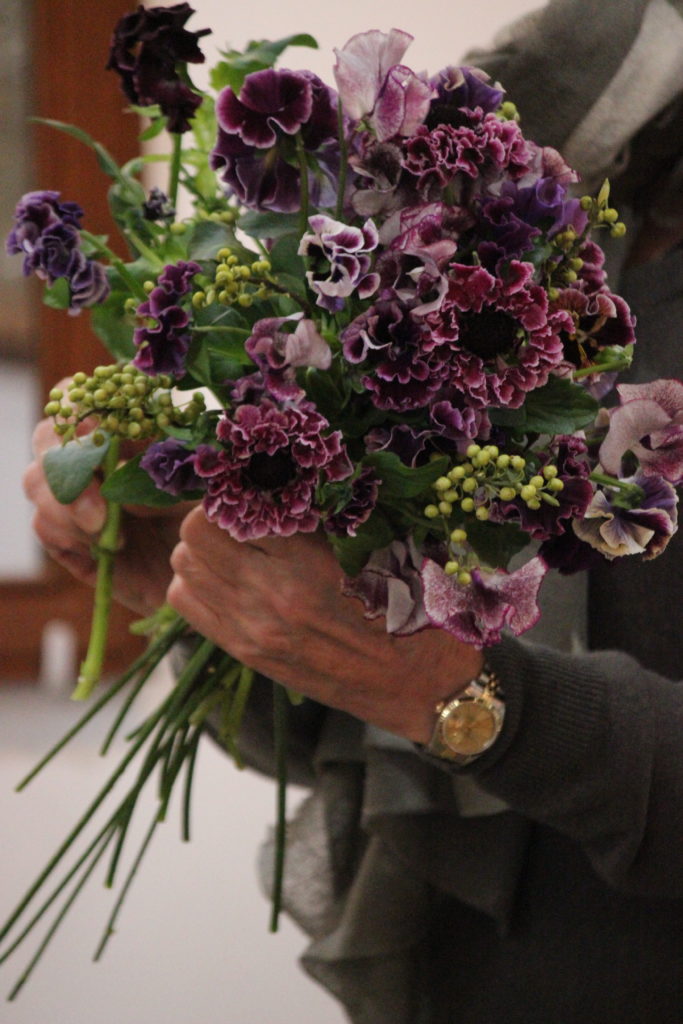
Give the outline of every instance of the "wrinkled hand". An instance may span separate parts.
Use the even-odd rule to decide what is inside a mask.
[[[95,583],[96,565],[92,550],[105,521],[106,504],[95,481],[70,505],[60,504],[52,494],[43,471],[42,458],[47,450],[60,442],[54,431],[52,421],[45,419],[38,424],[33,435],[34,459],[24,473],[24,491],[35,507],[33,530],[49,554],[79,580],[91,585]],[[114,581],[114,595],[117,600],[135,612],[144,615],[150,614],[165,602],[166,589],[172,577],[170,555],[178,539],[181,520],[190,506],[183,504],[162,510],[139,507],[125,509],[122,521],[121,548],[115,560]],[[91,426],[82,424],[82,432],[87,433]]]
[[[324,537],[300,534],[289,538],[269,538],[251,542],[237,543],[223,530],[208,522],[202,509],[195,509],[183,520],[180,542],[170,559],[175,575],[168,591],[168,602],[199,631],[250,667],[304,695],[417,742],[425,742],[431,734],[435,703],[456,691],[481,670],[482,654],[438,629],[427,629],[406,638],[387,635],[384,619],[366,620],[360,602],[341,595],[341,571]]]

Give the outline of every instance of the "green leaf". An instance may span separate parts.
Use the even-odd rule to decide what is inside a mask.
[[[178,503],[181,499],[158,489],[146,471],[139,466],[142,455],[138,455],[127,462],[108,477],[101,489],[101,493],[107,499],[122,504],[137,504],[155,507],[166,507]]]
[[[238,94],[244,80],[249,73],[272,67],[285,49],[290,46],[302,46],[317,49],[318,45],[315,39],[307,34],[296,34],[274,42],[265,40],[249,42],[244,52],[232,50],[222,53],[223,60],[214,67],[210,76],[211,87],[217,91],[229,86]]]
[[[406,466],[394,452],[375,452],[364,457],[362,465],[374,467],[382,482],[380,493],[381,500],[385,500],[416,497],[428,490],[433,482],[448,469],[449,460],[444,456],[417,468]]]
[[[276,239],[288,234],[295,234],[298,242],[300,235],[300,216],[296,214],[286,214],[270,212],[262,212],[250,211],[239,217],[239,228],[251,237],[262,239],[267,238]]]
[[[206,260],[217,260],[217,254],[221,248],[228,247],[241,259],[249,258],[250,260],[254,258],[254,253],[244,248],[236,239],[234,231],[230,226],[212,221],[200,221],[193,229],[188,245],[188,257],[197,261]]]
[[[75,500],[91,482],[95,470],[103,461],[108,451],[110,438],[104,431],[98,431],[106,440],[99,446],[94,444],[92,434],[68,442],[64,445],[48,449],[43,458],[43,467],[48,484],[55,498],[62,504],[69,504]]]
[[[491,421],[497,425],[509,427],[520,433],[533,433],[553,435],[562,434],[570,434],[591,424],[594,420],[599,407],[597,401],[580,385],[563,378],[551,377],[546,385],[529,393],[523,406],[517,410],[495,409],[490,412]]]
[[[94,151],[100,166],[107,175],[123,183],[129,184],[125,179],[116,161],[101,143],[97,142],[92,136],[77,126],[52,119],[42,118],[33,118],[32,120],[38,123],[47,125],[75,138]]]
[[[476,520],[472,517],[468,517],[466,527],[468,540],[483,563],[493,568],[506,568],[511,558],[530,543],[529,535],[523,531],[514,523],[489,523]]]
[[[59,278],[50,286],[46,287],[43,296],[43,301],[48,307],[61,310],[68,309],[70,305],[71,297],[69,283],[67,278]]]
[[[389,520],[376,508],[371,517],[359,527],[355,537],[348,536],[330,538],[333,549],[343,571],[350,576],[355,576],[362,570],[372,552],[387,546],[395,539],[395,530]]]

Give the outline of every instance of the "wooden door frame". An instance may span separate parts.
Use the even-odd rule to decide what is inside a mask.
[[[120,17],[136,7],[136,0],[97,0],[93,4],[77,0],[33,0],[28,42],[32,56],[31,109],[35,115],[77,124],[103,144],[120,163],[138,152],[138,124],[135,116],[123,113],[126,102],[114,73],[104,71],[113,28]],[[82,658],[89,630],[92,592],[46,558],[39,577],[29,580],[0,580],[0,681],[36,680],[40,666],[41,639],[46,623],[55,620],[65,621],[75,628]],[[113,234],[114,228],[107,207],[108,180],[100,169],[93,153],[79,142],[47,126],[27,126],[31,141],[33,174],[27,189],[42,188],[60,191],[64,199],[78,202],[85,211],[84,224],[91,232]],[[64,375],[111,360],[90,329],[88,314],[73,317],[40,304],[38,314],[37,368],[42,402],[53,384]],[[118,607],[114,612],[108,668],[116,671],[139,649],[139,641],[131,637],[127,629],[131,616]]]

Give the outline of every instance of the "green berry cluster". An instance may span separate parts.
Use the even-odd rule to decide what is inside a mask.
[[[591,227],[609,227],[612,237],[622,237],[626,232],[626,225],[619,218],[618,211],[609,205],[610,186],[609,181],[605,180],[596,198],[589,196],[582,197],[580,201],[582,209],[588,213]]]
[[[160,436],[167,427],[192,425],[205,409],[204,395],[197,391],[183,407],[175,406],[171,392],[173,381],[169,375],[149,376],[139,371],[133,364],[117,364],[96,367],[91,375],[81,372],[76,373],[66,391],[58,388],[51,389],[44,413],[55,420],[55,431],[67,441],[74,436],[79,422],[93,415],[98,417],[100,427],[111,435],[132,440],[147,440]]]
[[[269,286],[270,262],[266,259],[255,259],[250,263],[241,263],[239,258],[226,247],[218,251],[218,260],[213,280],[204,289],[194,292],[192,300],[194,308],[202,308],[217,302],[226,306],[237,305],[246,308],[252,305],[255,300],[268,299],[272,294],[272,290]]]
[[[426,506],[424,513],[427,518],[434,519],[440,516],[448,520],[456,508],[467,514],[473,514],[480,522],[489,519],[491,502],[521,500],[532,510],[540,509],[542,501],[558,507],[557,495],[564,487],[556,466],[548,464],[539,469],[520,455],[501,453],[497,446],[472,444],[468,447],[465,460],[457,464],[445,475],[438,478],[433,485],[438,501]]]

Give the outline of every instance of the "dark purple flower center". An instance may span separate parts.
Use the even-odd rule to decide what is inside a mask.
[[[274,491],[287,485],[296,476],[296,467],[289,453],[284,450],[280,450],[271,455],[263,451],[252,455],[247,466],[244,471],[244,475],[248,481],[259,490]]]
[[[517,322],[504,311],[489,309],[476,314],[466,314],[460,318],[458,344],[484,360],[491,359],[498,355],[504,355],[512,349],[515,342],[518,326]]]

